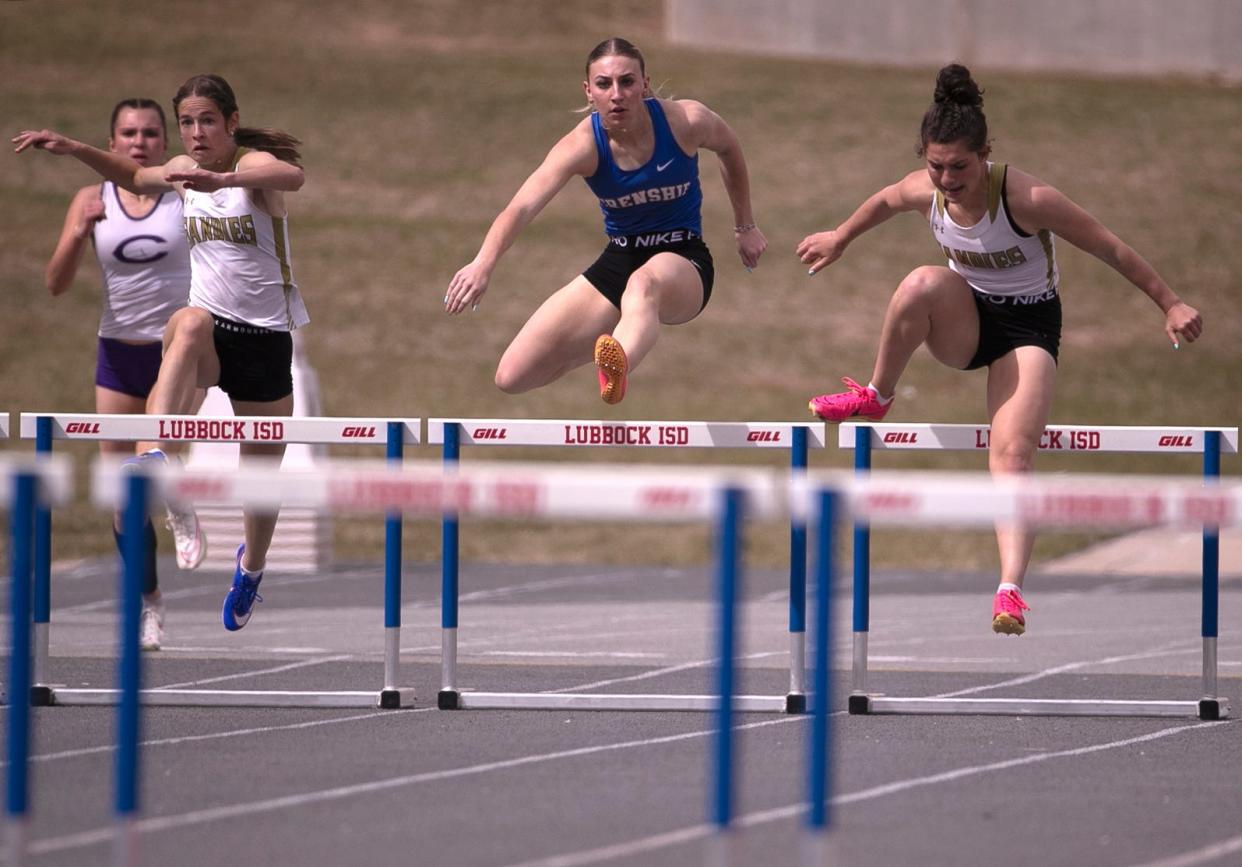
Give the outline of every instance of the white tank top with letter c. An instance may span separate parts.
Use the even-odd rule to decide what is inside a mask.
[[[189,250],[184,238],[181,200],[173,193],[163,193],[147,216],[134,218],[125,210],[114,183],[105,180],[99,188],[105,216],[93,226],[92,235],[94,249],[102,271],[104,286],[103,308],[98,333],[101,337],[120,340],[156,342],[162,339],[164,328],[172,314],[188,303],[190,276]]]

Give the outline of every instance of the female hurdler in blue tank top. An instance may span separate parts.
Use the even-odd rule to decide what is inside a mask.
[[[494,378],[498,388],[513,395],[549,384],[571,370],[594,360],[602,400],[613,405],[624,397],[629,375],[655,344],[661,324],[683,324],[698,315],[710,296],[714,272],[711,256],[702,239],[697,151],[702,147],[717,153],[725,186],[733,207],[738,254],[747,270],[755,267],[768,242],[755,225],[751,208],[747,167],[737,136],[721,118],[698,101],[652,98],[642,53],[623,38],[603,42],[589,54],[583,86],[593,112],[561,139],[493,222],[475,259],[455,274],[445,295],[445,311],[453,315],[478,308],[498,261],[520,232],[575,175],[583,177],[599,201],[609,242],[596,262],[546,300],[522,327],[501,358]]]

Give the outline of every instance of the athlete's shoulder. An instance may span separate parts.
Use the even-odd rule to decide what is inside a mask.
[[[1055,187],[1037,177],[1010,165],[1007,170],[1005,182],[1005,196],[1011,215],[1021,222],[1023,217],[1045,217],[1046,209],[1059,207],[1066,199],[1065,195]]]
[[[164,164],[163,168],[165,172],[172,171],[181,171],[196,168],[198,164],[188,155],[184,154],[180,154],[173,157]]]
[[[102,198],[106,182],[98,182],[79,188],[75,193],[71,201],[71,207],[79,207],[94,199],[98,199]]]
[[[920,169],[911,172],[893,184],[891,188],[899,198],[902,205],[911,209],[925,210],[930,206],[935,194],[935,188],[926,170]]]
[[[259,150],[247,149],[237,158],[237,164],[238,169],[245,169],[258,167],[279,161],[276,156],[266,151]]]
[[[706,123],[714,122],[717,116],[710,108],[700,101],[692,99],[675,99],[655,98],[670,124],[675,129],[679,126],[693,127]]]

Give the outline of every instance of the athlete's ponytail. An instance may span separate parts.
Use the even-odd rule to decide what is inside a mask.
[[[935,86],[933,103],[927,110],[922,121],[918,154],[923,157],[928,143],[947,144],[962,141],[969,150],[976,153],[984,153],[989,149],[987,124],[983,109],[983,93],[966,67],[959,64],[951,64],[940,69]]]
[[[281,130],[262,128],[238,127],[233,134],[234,141],[240,146],[268,152],[283,161],[300,166],[299,139]],[[184,83],[173,98],[174,114],[178,114],[180,102],[192,95],[209,99],[217,106],[226,121],[238,111],[237,101],[232,88],[222,77],[212,74],[195,75]]]

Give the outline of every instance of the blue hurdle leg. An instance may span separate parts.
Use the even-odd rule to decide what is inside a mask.
[[[870,705],[866,690],[868,659],[870,565],[870,532],[868,524],[855,522],[853,530],[853,683],[848,707],[850,714],[864,714],[869,712]],[[871,468],[871,427],[861,426],[855,429],[855,470],[857,474],[867,474]]]
[[[9,663],[6,808],[7,827],[6,836],[7,864],[24,864],[28,831],[28,756],[30,733],[31,619],[32,553],[37,479],[32,474],[20,473],[13,477],[14,492],[10,515],[12,543],[11,553],[11,652]]]
[[[805,518],[795,517],[791,519],[790,542],[790,578],[789,621],[790,643],[790,686],[786,701],[786,712],[791,713],[804,713],[806,709],[805,666],[806,600],[806,557],[807,535]],[[806,427],[794,427],[792,433],[791,462],[791,477],[796,478],[805,475],[808,464],[808,432]]]
[[[834,574],[833,551],[837,510],[837,493],[825,489],[818,496],[818,520],[816,536],[816,612],[814,689],[812,696],[812,726],[810,742],[809,800],[808,823],[811,830],[818,832],[826,831],[829,824],[829,782],[831,675],[831,593]]]
[[[384,684],[379,701],[380,707],[388,709],[399,708],[401,704],[401,692],[398,684],[400,643],[402,587],[402,540],[403,524],[401,512],[395,511],[385,516],[385,651]],[[398,465],[402,462],[404,424],[390,421],[387,426],[387,445],[386,456],[389,461]]]
[[[732,818],[733,754],[732,732],[735,664],[736,603],[739,579],[738,553],[740,548],[739,535],[743,498],[742,492],[733,487],[722,492],[722,507],[718,527],[718,636],[719,658],[718,685],[719,699],[715,756],[715,783],[711,818],[719,833],[728,830]]]
[[[1201,619],[1203,696],[1199,705],[1200,719],[1213,720],[1222,719],[1221,703],[1218,696],[1217,669],[1218,614],[1219,594],[1219,528],[1204,526],[1202,538],[1202,614]],[[1207,431],[1205,435],[1203,465],[1206,484],[1212,484],[1219,480],[1221,440],[1219,431]]]
[[[122,518],[124,545],[120,592],[121,634],[118,674],[120,695],[117,713],[117,741],[115,795],[117,864],[137,864],[137,844],[134,826],[139,807],[139,765],[141,660],[140,641],[143,575],[145,558],[143,529],[148,518],[149,480],[139,472],[126,478],[126,503]]]
[[[442,624],[442,659],[441,686],[437,702],[438,708],[449,710],[459,708],[459,693],[456,686],[457,641],[459,581],[459,522],[456,514],[444,516],[442,520],[442,586],[441,590]],[[460,459],[460,429],[457,423],[446,423],[444,427],[443,459],[446,470],[457,465]]]

